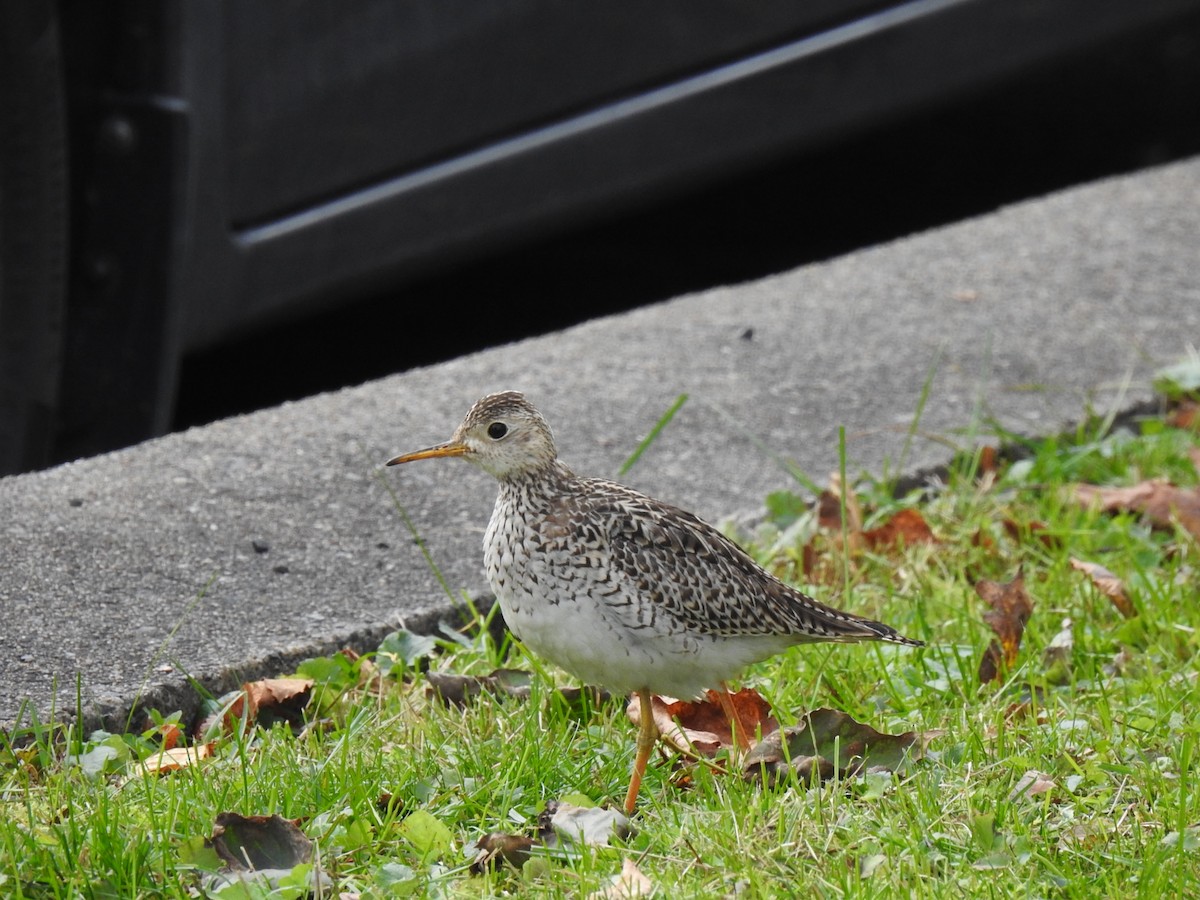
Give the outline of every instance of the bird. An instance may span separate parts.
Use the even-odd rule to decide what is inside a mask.
[[[888,625],[826,606],[766,571],[732,540],[692,513],[610,480],[578,476],[560,460],[547,419],[518,391],[487,394],[473,405],[447,442],[388,459],[387,467],[433,458],[460,458],[477,466],[499,482],[498,496],[483,540],[485,573],[509,629],[527,648],[585,682],[636,697],[640,713],[635,758],[623,809],[632,817],[648,759],[658,735],[651,704],[655,694],[695,700],[717,685],[728,699],[727,681],[751,665],[801,643],[882,641],[918,647],[924,642],[903,636]]]

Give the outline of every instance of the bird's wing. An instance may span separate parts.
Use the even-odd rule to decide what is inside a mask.
[[[622,606],[621,615],[639,617],[630,625],[644,626],[646,617],[663,617],[679,628],[698,634],[727,636],[786,635],[797,642],[817,641],[903,640],[890,627],[829,608],[770,575],[728,538],[692,514],[611,482],[586,479],[580,481],[580,494],[570,500],[569,518],[587,523],[583,530],[591,532],[588,549],[605,557],[595,561],[621,583],[611,596],[611,604]]]

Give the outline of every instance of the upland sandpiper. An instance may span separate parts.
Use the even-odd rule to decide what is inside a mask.
[[[652,710],[652,693],[694,699],[759,661],[798,643],[880,641],[921,646],[889,626],[825,606],[764,570],[733,542],[694,515],[608,480],[578,477],[558,459],[555,442],[545,418],[518,392],[501,392],[479,399],[447,442],[388,460],[388,466],[435,457],[462,457],[498,479],[499,493],[484,539],[485,573],[511,631],[527,647],[585,682],[639,697],[640,725],[634,766],[625,802],[626,812],[633,813],[645,767],[657,735]]]

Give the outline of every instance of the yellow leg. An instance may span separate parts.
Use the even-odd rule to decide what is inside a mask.
[[[733,736],[740,748],[744,751],[750,749],[750,738],[744,725],[733,704],[731,694],[726,683],[722,682],[719,691],[720,703],[730,723]]]
[[[649,690],[637,690],[640,707],[640,724],[636,748],[636,754],[629,787],[625,801],[624,808],[627,815],[633,815],[642,779],[652,750],[659,733],[653,718],[652,696]]]

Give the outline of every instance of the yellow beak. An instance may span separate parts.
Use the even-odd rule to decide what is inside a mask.
[[[452,441],[422,450],[392,458],[386,462],[387,466],[398,465],[418,460],[431,458],[464,456],[468,451],[468,447],[464,444]]]

